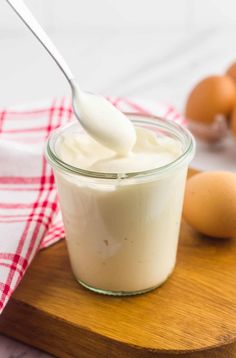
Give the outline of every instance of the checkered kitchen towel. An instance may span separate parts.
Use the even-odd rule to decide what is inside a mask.
[[[50,132],[59,126],[73,120],[73,114],[70,100],[63,98],[32,108],[24,108],[0,110],[0,314],[10,297],[22,278],[27,268],[38,250],[49,246],[65,236],[59,209],[53,174],[43,155],[44,143]],[[158,115],[185,124],[185,120],[170,106],[152,102],[142,101],[131,101],[118,98],[108,97],[110,101],[120,109],[124,111]]]

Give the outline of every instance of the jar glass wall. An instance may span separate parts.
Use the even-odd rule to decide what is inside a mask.
[[[171,138],[178,142],[181,147],[182,154],[172,162],[164,166],[140,172],[118,173],[106,173],[94,172],[71,166],[61,160],[57,154],[56,145],[58,139],[64,133],[70,131],[84,131],[76,121],[53,132],[48,141],[46,149],[46,156],[54,171],[64,223],[68,250],[72,269],[77,280],[86,287],[97,292],[114,295],[130,295],[148,291],[162,284],[173,271],[175,264],[185,185],[188,166],[194,154],[195,148],[194,140],[188,130],[173,122],[164,119],[148,116],[133,114],[128,114],[134,125],[147,128],[159,136]]]

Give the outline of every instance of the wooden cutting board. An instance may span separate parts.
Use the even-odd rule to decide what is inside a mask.
[[[176,270],[170,279],[158,289],[142,295],[130,297],[110,297],[93,293],[80,286],[75,280],[71,272],[64,240],[39,253],[10,301],[0,319],[0,332],[63,358],[118,357],[149,357],[168,358],[172,357],[199,358],[236,358],[236,240],[215,240],[200,236],[186,224],[182,223]]]

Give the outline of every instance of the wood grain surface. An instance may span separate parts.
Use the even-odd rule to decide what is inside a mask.
[[[142,357],[151,357],[166,358],[174,357],[197,358],[236,358],[236,303],[236,240],[216,240],[204,237],[198,234],[184,222],[182,223],[176,269],[168,281],[156,290],[142,295],[131,297],[110,297],[93,293],[80,286],[72,276],[64,240],[38,254],[2,315],[0,321],[0,332],[47,351],[59,357]]]

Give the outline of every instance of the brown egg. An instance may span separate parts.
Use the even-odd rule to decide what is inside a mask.
[[[185,113],[187,118],[190,120],[198,122],[205,124],[209,124],[214,122],[216,116],[222,116],[228,117],[234,106],[236,102],[236,86],[233,80],[228,76],[211,76],[202,80],[191,92],[187,101]]]
[[[223,238],[236,237],[236,174],[229,172],[204,172],[191,177],[187,182],[184,204],[183,215],[187,222],[195,229],[201,233],[212,237]]]
[[[234,62],[228,69],[226,72],[227,75],[230,76],[236,83],[236,62]]]
[[[230,129],[233,136],[236,137],[236,106],[235,106],[231,114],[230,121]]]

